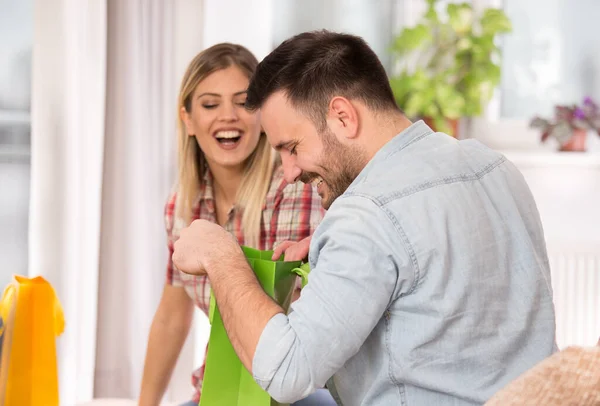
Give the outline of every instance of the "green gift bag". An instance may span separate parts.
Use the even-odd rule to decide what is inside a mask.
[[[200,406],[284,406],[271,398],[254,380],[252,376],[242,364],[234,350],[229,340],[213,296],[211,295],[209,314],[209,320],[212,324],[209,338]],[[273,251],[261,251],[246,247],[242,247],[248,261],[266,293],[271,296],[287,313],[295,287],[296,274],[302,277],[302,286],[306,285],[309,268],[307,264],[302,265],[301,261],[286,262],[281,260],[271,261]]]

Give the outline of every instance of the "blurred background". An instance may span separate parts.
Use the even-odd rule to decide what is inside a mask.
[[[600,335],[600,116],[600,37],[595,33],[600,4],[597,0],[474,0],[465,2],[409,0],[0,0],[0,281],[4,287],[14,275],[43,275],[54,285],[65,309],[67,328],[59,343],[61,405],[73,405],[98,397],[136,398],[139,390],[148,331],[164,283],[167,252],[162,208],[175,178],[176,97],[181,76],[192,57],[206,47],[225,40],[247,46],[260,60],[284,39],[299,32],[322,28],[362,35],[385,63],[398,103],[412,119],[420,119],[459,138],[475,138],[503,153],[521,169],[533,192],[543,220],[552,268],[559,346],[594,344]],[[209,327],[205,317],[199,314],[173,377],[166,401],[187,401],[191,393],[190,372],[202,360]]]

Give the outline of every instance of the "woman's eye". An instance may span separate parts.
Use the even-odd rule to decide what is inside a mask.
[[[293,146],[289,151],[290,154],[292,155],[296,155],[296,146]]]
[[[240,102],[236,103],[237,105],[241,107],[245,107],[245,102]]]
[[[218,106],[216,105],[218,104],[202,104],[203,108],[208,109],[212,109]]]

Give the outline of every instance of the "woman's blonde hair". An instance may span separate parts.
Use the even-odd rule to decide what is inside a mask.
[[[178,101],[178,165],[177,216],[189,225],[192,217],[192,208],[198,196],[208,168],[205,157],[195,137],[189,136],[180,114],[182,107],[190,114],[192,107],[193,93],[200,82],[213,72],[233,66],[239,67],[250,79],[259,63],[254,55],[243,46],[227,43],[221,43],[206,49],[196,56],[189,65],[182,80]],[[259,248],[260,240],[262,210],[276,163],[276,154],[268,143],[265,135],[261,134],[256,148],[245,163],[245,173],[236,197],[236,210],[242,210],[242,227],[245,245]]]

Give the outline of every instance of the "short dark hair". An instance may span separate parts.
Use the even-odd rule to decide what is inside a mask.
[[[325,127],[327,108],[332,97],[339,96],[360,100],[372,110],[389,110],[398,108],[384,68],[374,52],[362,38],[354,35],[330,32],[326,30],[301,33],[283,42],[259,64],[250,82],[246,102],[246,108],[252,111],[259,109],[270,95],[280,90],[284,91],[292,104],[310,117],[320,130]]]

